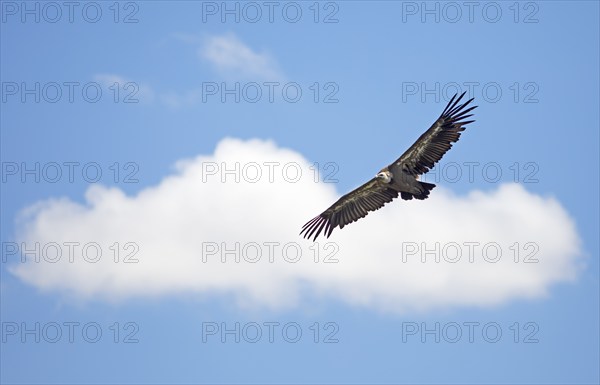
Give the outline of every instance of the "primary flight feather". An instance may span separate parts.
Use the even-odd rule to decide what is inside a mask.
[[[473,115],[468,113],[478,106],[468,107],[473,98],[463,103],[459,104],[466,92],[457,98],[458,94],[454,95],[440,116],[430,128],[397,160],[383,169],[371,180],[343,196],[325,211],[305,224],[300,232],[306,239],[314,235],[314,242],[323,230],[325,236],[330,236],[336,226],[341,228],[366,216],[369,212],[377,210],[400,195],[405,200],[418,199],[422,200],[428,197],[435,184],[418,181],[419,175],[426,173],[435,165],[451,147],[453,143],[458,141],[467,124],[474,122],[474,120],[465,120]]]

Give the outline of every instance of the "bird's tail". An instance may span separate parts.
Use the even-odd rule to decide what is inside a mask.
[[[430,193],[430,191],[437,185],[433,184],[419,181],[420,190],[422,190],[420,192],[415,194],[413,193],[401,192],[401,198],[405,200],[409,200],[413,199],[413,197],[416,199],[422,200],[427,199]]]

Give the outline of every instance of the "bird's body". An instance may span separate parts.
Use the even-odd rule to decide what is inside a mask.
[[[435,184],[418,181],[420,175],[426,173],[434,166],[459,138],[466,125],[472,122],[463,120],[473,115],[468,115],[476,106],[464,109],[473,99],[458,105],[464,94],[457,98],[454,96],[434,124],[397,160],[383,169],[371,180],[343,196],[325,211],[305,224],[300,234],[304,234],[304,238],[309,238],[314,234],[313,242],[323,230],[328,238],[336,226],[342,228],[346,225],[366,216],[368,212],[377,210],[400,195],[403,200],[417,199],[422,200],[428,197]]]
[[[425,199],[430,191],[435,185],[418,181],[418,175],[414,176],[401,169],[398,169],[393,172],[388,167],[384,167],[376,176],[390,187],[401,193],[405,193],[406,199],[413,199],[408,195],[412,195],[418,199]]]

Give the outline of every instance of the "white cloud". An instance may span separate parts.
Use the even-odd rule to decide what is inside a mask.
[[[222,36],[211,36],[206,38],[203,45],[199,51],[200,58],[207,60],[213,64],[219,72],[226,77],[238,79],[240,78],[254,80],[266,80],[273,81],[282,80],[284,77],[276,61],[272,56],[265,52],[256,52],[241,41],[234,34],[230,33]]]
[[[330,249],[325,249],[326,239],[319,239],[320,260],[334,250],[338,263],[314,263],[314,244],[297,236],[301,225],[330,205],[338,196],[334,184],[316,183],[309,162],[295,151],[279,147],[271,141],[223,139],[212,154],[178,162],[176,174],[164,178],[160,184],[143,189],[136,196],[127,196],[119,189],[95,185],[89,188],[83,206],[68,199],[52,199],[38,203],[23,211],[20,221],[18,242],[40,243],[40,249],[52,242],[62,245],[66,242],[99,243],[103,253],[98,263],[82,261],[79,245],[73,262],[69,262],[63,246],[63,257],[55,263],[29,261],[25,263],[13,262],[9,270],[26,283],[47,291],[56,291],[85,300],[94,298],[111,301],[185,293],[235,300],[241,307],[300,307],[318,300],[340,300],[354,305],[396,312],[467,306],[491,306],[514,300],[544,297],[553,283],[574,280],[581,265],[580,242],[572,219],[555,199],[532,194],[517,184],[500,185],[492,192],[474,191],[465,196],[458,196],[439,185],[427,201],[396,201],[341,230],[336,229],[328,241]],[[115,263],[110,246],[115,242],[134,242],[140,247],[135,256],[140,262],[131,264]],[[220,262],[220,254],[210,256],[207,248],[224,243],[230,251],[239,242],[240,264],[233,261],[234,255],[228,253],[226,263]],[[536,249],[524,249],[527,242],[538,246],[537,263],[515,263],[511,246],[519,241],[520,260]],[[422,253],[413,251],[423,242],[432,250],[439,241],[439,264],[429,254],[426,263],[419,261]],[[285,262],[282,253],[283,246],[288,246],[287,258],[293,258],[296,244],[301,246],[301,259],[296,263]],[[488,258],[495,257],[496,243],[503,254],[497,263],[485,262],[481,250],[488,244]],[[473,264],[469,262],[467,242],[476,242]],[[457,244],[463,255],[455,264],[443,260],[456,256]],[[263,254],[257,263],[244,262],[243,257],[254,258],[258,249]],[[234,170],[237,161],[239,183],[234,182],[236,175],[215,170]],[[269,242],[275,242],[273,263],[269,263]],[[302,177],[294,184],[297,165],[301,167]],[[121,249],[121,259],[129,252]]]

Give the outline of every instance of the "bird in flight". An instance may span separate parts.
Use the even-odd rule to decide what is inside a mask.
[[[451,148],[453,143],[458,141],[467,124],[474,122],[474,120],[465,120],[472,116],[469,112],[478,106],[468,107],[473,98],[459,105],[466,91],[457,98],[458,94],[454,95],[440,116],[430,128],[402,155],[396,161],[379,171],[375,177],[359,187],[343,196],[326,210],[305,224],[299,233],[309,240],[314,233],[314,242],[324,229],[324,234],[328,238],[336,227],[341,228],[364,217],[371,211],[377,210],[400,195],[403,200],[417,199],[422,200],[428,198],[430,191],[437,185],[419,181],[419,176],[429,171],[443,156]]]

